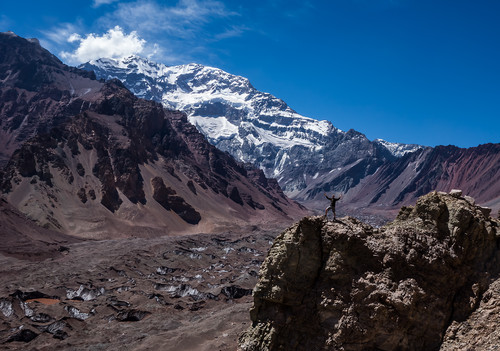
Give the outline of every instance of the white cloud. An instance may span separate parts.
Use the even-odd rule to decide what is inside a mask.
[[[93,5],[93,7],[98,7],[102,5],[110,4],[119,0],[94,0]]]
[[[215,54],[211,48],[212,43],[229,38],[240,36],[250,29],[240,23],[242,19],[240,14],[227,7],[222,0],[173,0],[169,1],[149,0],[114,1],[110,0],[91,0],[94,7],[113,2],[113,6],[106,6],[101,17],[94,18],[92,23],[85,23],[80,18],[76,24],[63,23],[43,32],[42,43],[51,51],[60,52],[59,56],[65,63],[74,65],[98,57],[118,57],[136,53],[169,64],[178,64],[187,62],[198,61],[200,56],[204,58]]]
[[[80,35],[76,33],[74,33],[70,35],[67,39],[68,42],[72,43],[77,41],[81,41],[82,40]]]
[[[236,26],[232,26],[231,28],[227,29],[223,32],[216,34],[214,37],[215,40],[221,40],[229,38],[237,37],[241,36],[244,32],[250,30],[249,27],[243,25],[240,25]]]
[[[119,58],[128,56],[134,54],[138,54],[143,53],[146,41],[138,37],[137,32],[133,31],[129,34],[125,34],[120,26],[116,26],[101,36],[99,36],[93,33],[89,34],[84,38],[74,32],[66,38],[68,42],[79,42],[78,48],[72,52],[61,52],[61,57],[70,63],[76,64],[103,57],[112,58]]]
[[[63,23],[56,27],[52,28],[49,30],[40,31],[44,34],[45,38],[49,40],[58,44],[63,44],[67,42],[69,36],[70,36],[78,30],[79,25],[68,23]]]
[[[104,16],[100,21],[105,25],[109,26],[115,23],[120,23],[141,33],[168,34],[180,38],[187,38],[192,37],[202,31],[203,26],[210,22],[214,19],[237,15],[236,13],[228,10],[222,2],[213,0],[181,0],[174,6],[167,6],[151,0],[146,0],[127,3],[120,3],[115,11]]]

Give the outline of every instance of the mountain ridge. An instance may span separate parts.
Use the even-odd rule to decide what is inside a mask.
[[[468,149],[455,149],[451,146],[428,147],[387,142],[381,139],[369,140],[361,133],[354,130],[345,131],[335,128],[329,121],[319,121],[299,115],[283,101],[269,94],[256,91],[247,78],[232,75],[219,69],[193,64],[168,67],[134,56],[120,60],[95,60],[79,67],[93,71],[101,78],[118,78],[135,93],[160,102],[167,106],[179,108],[186,112],[190,120],[207,138],[214,145],[238,159],[254,164],[263,170],[267,176],[276,178],[287,195],[312,209],[320,211],[325,207],[323,192],[344,193],[343,201],[339,205],[339,210],[344,213],[362,213],[363,218],[374,224],[380,224],[394,217],[399,206],[409,204],[424,193],[417,189],[422,185],[410,183],[424,177],[429,177],[429,182],[438,188],[425,191],[435,190],[450,191],[450,183],[438,180],[446,177],[446,170],[434,161],[444,160],[447,155],[455,155],[454,162],[465,162],[466,157],[458,157],[457,153],[466,154]],[[457,164],[454,168],[470,171],[463,179],[470,179],[470,184],[460,183],[459,187],[471,189],[471,195],[496,208],[500,207],[500,196],[496,190],[491,192],[475,184],[474,170],[464,164]],[[499,179],[498,160],[478,152],[477,157],[487,157],[482,164],[494,179]],[[421,158],[418,162],[428,164],[427,175],[411,167],[412,153]],[[386,172],[384,180],[380,175],[381,170]]]
[[[140,99],[127,90],[119,80],[97,81],[93,74],[66,66],[36,43],[8,34],[0,34],[0,46],[10,53],[11,59],[0,62],[0,77],[7,77],[0,89],[0,119],[3,133],[14,136],[16,149],[7,155],[10,159],[2,174],[1,189],[5,197],[11,204],[41,225],[77,236],[100,238],[109,236],[152,235],[171,233],[212,232],[218,228],[265,222],[287,222],[307,211],[286,197],[275,180],[267,179],[262,171],[236,161],[230,156],[214,147],[189,123],[184,113],[165,109],[157,102]],[[20,74],[27,64],[44,80],[31,82],[32,76]],[[19,124],[13,122],[17,116],[23,116],[24,111],[35,111]],[[41,52],[54,66],[46,65],[38,58]],[[16,57],[19,52],[26,53],[21,57]]]

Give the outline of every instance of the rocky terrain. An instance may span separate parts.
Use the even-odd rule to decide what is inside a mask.
[[[498,291],[500,249],[500,223],[490,217],[490,210],[475,205],[471,196],[462,197],[462,191],[454,191],[449,194],[433,192],[420,198],[413,207],[403,207],[394,221],[378,230],[351,217],[345,217],[335,222],[330,222],[321,217],[306,217],[277,237],[262,266],[253,295],[254,303],[250,313],[252,325],[240,338],[240,350],[396,350],[435,350],[496,349],[500,343],[497,313],[500,302]]]
[[[55,125],[70,116],[76,115],[84,109],[89,106],[94,93],[101,88],[103,84],[95,79],[95,74],[66,66],[58,59],[40,46],[36,39],[27,40],[18,36],[11,32],[0,33],[0,167],[4,167],[14,151],[20,147],[24,141],[42,132],[48,131]]]
[[[463,149],[451,146],[426,147],[393,143],[378,139],[371,141],[355,130],[341,131],[327,121],[319,121],[302,116],[292,109],[283,101],[269,94],[256,90],[246,78],[233,75],[216,68],[195,64],[175,66],[165,66],[137,56],[133,56],[119,60],[101,59],[86,63],[80,67],[95,72],[98,77],[105,79],[119,78],[136,96],[161,102],[164,106],[181,110],[187,113],[189,120],[217,147],[232,154],[238,160],[251,163],[262,169],[268,177],[276,178],[287,195],[312,209],[325,210],[323,192],[344,193],[344,202],[339,204],[339,211],[345,214],[352,214],[373,224],[379,225],[393,219],[401,206],[414,203],[418,197],[432,190],[447,191],[457,187],[465,190],[480,203],[498,210],[500,205],[499,181],[500,177],[499,144],[478,146],[477,148]]]
[[[287,192],[313,205],[325,191],[345,192],[339,210],[374,220],[376,216],[387,218],[401,203],[412,204],[412,199],[434,189],[463,188],[469,196],[462,196],[462,191],[433,192],[420,198],[414,206],[402,207],[395,221],[377,229],[350,216],[331,223],[321,217],[305,217],[275,239],[281,229],[309,212],[286,197],[276,180],[266,178],[264,171],[238,161],[209,143],[183,112],[165,110],[161,104],[136,97],[117,80],[97,81],[94,74],[66,66],[32,39],[28,41],[11,33],[0,33],[0,278],[0,346],[6,350],[236,350],[269,350],[392,349],[429,350],[496,349],[500,343],[498,332],[500,297],[500,223],[490,217],[492,211],[475,203],[498,206],[499,149],[495,143],[465,150],[453,147],[421,148],[411,153],[412,147],[368,140],[356,131],[341,132],[330,125],[299,116],[277,98],[255,91],[248,96],[249,105],[233,101],[232,110],[215,102],[191,106],[199,115],[199,129],[211,127],[212,108],[221,107],[234,120],[244,121],[241,112],[253,112],[253,121],[228,140],[239,140],[240,135],[253,136],[262,162],[291,165]],[[225,95],[238,83],[244,96],[252,88],[247,81],[196,65],[187,65],[165,81],[186,90]],[[204,91],[214,72],[227,78],[231,84]],[[142,65],[145,76],[157,74]],[[308,142],[312,140],[323,140],[320,148]]]
[[[235,350],[238,336],[249,324],[248,311],[251,305],[251,293],[257,279],[257,272],[274,237],[275,230],[264,231],[249,227],[239,233],[201,234],[188,236],[113,240],[66,243],[60,252],[30,261],[0,254],[0,349],[5,350],[168,350]]]
[[[101,238],[211,232],[244,224],[270,221],[289,222],[305,213],[305,209],[286,197],[275,180],[267,179],[261,171],[251,166],[236,162],[231,156],[215,148],[188,122],[185,114],[175,111],[167,111],[160,104],[135,97],[117,80],[104,83],[93,80],[92,73],[65,66],[33,40],[29,41],[10,33],[0,34],[1,49],[9,53],[0,66],[3,81],[0,99],[0,119],[3,132],[11,137],[9,145],[18,149],[11,153],[7,147],[4,155],[11,157],[3,171],[0,189],[9,203],[42,226],[85,238]],[[22,72],[30,69],[36,73],[32,76]],[[25,115],[25,111],[37,111],[34,115]]]

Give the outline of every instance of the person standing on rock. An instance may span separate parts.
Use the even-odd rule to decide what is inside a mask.
[[[325,218],[327,218],[328,209],[329,210],[331,210],[333,214],[334,220],[336,220],[336,213],[335,206],[337,201],[341,199],[342,195],[339,195],[338,199],[337,197],[336,199],[335,194],[332,194],[332,198],[328,197],[326,193],[324,193],[325,197],[329,200],[331,201],[331,202],[330,206],[327,207],[325,211]]]

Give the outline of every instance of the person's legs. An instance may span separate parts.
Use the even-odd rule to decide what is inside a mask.
[[[332,207],[328,206],[325,211],[325,218],[327,218],[327,216],[328,210],[332,209],[330,208]]]

